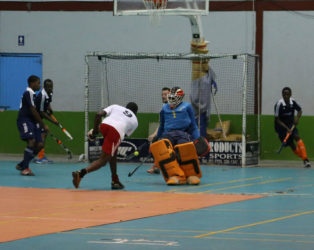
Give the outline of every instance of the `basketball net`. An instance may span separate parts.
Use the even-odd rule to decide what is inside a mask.
[[[167,0],[143,0],[143,2],[145,6],[146,9],[148,10],[149,16],[150,21],[153,26],[159,26],[161,18],[161,14],[165,9],[167,6]]]

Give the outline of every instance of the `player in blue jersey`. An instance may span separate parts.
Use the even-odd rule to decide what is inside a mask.
[[[35,100],[35,104],[36,108],[42,119],[45,119],[58,126],[59,123],[50,117],[52,116],[48,115],[53,113],[53,111],[51,105],[52,100],[53,88],[53,81],[47,78],[44,82],[44,87],[41,91],[36,97]],[[47,159],[45,155],[45,151],[44,146],[38,154],[38,159],[35,160],[35,163],[39,164],[46,163],[52,163],[52,161]],[[41,136],[42,136],[43,145],[45,145],[47,134],[45,130],[42,130]]]
[[[293,152],[302,159],[304,163],[304,167],[308,168],[311,167],[307,155],[305,146],[301,138],[299,137],[297,128],[291,129],[293,125],[297,125],[302,114],[302,110],[300,105],[292,98],[291,99],[292,92],[289,87],[285,87],[282,91],[282,96],[283,98],[278,101],[275,105],[274,109],[275,115],[275,129],[281,142],[285,139],[288,131],[291,135],[287,141],[286,146],[290,146]],[[295,111],[297,111],[297,114],[295,118]],[[294,140],[297,144],[296,146]]]
[[[22,140],[26,141],[27,145],[24,151],[24,157],[22,161],[16,165],[16,169],[21,171],[21,175],[30,176],[34,175],[29,166],[30,161],[36,156],[43,146],[41,135],[41,128],[48,132],[48,127],[44,124],[39,114],[36,109],[34,101],[35,101],[35,91],[38,91],[40,88],[40,78],[32,74],[28,79],[28,86],[26,90],[23,94],[18,115],[17,122],[17,126]]]
[[[168,97],[168,103],[163,105],[162,109],[160,113],[160,125],[157,134],[157,138],[165,138],[170,140],[173,146],[183,143],[193,141],[200,137],[200,134],[194,117],[194,113],[191,103],[183,102],[184,94],[183,90],[179,87],[172,88]]]
[[[167,185],[189,184],[196,185],[200,183],[201,173],[196,147],[193,142],[201,137],[195,121],[193,108],[188,102],[183,102],[184,92],[180,87],[173,87],[168,95],[168,103],[163,105],[160,115],[160,125],[156,137],[150,147],[152,153],[156,163],[158,164],[158,168],[160,168]]]

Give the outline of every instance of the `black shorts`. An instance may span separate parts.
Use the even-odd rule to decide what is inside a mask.
[[[17,126],[22,140],[26,140],[34,138],[37,142],[42,142],[41,133],[41,129],[38,123],[36,123],[28,119],[18,119],[17,122]]]

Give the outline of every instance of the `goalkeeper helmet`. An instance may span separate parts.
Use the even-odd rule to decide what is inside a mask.
[[[182,101],[185,95],[183,90],[179,87],[173,87],[167,97],[169,105],[174,108],[178,106]]]

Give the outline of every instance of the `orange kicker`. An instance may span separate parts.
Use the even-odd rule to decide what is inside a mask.
[[[41,235],[101,225],[114,223],[154,216],[202,208],[263,197],[259,195],[243,195],[180,193],[144,192],[116,191],[105,191],[83,190],[59,189],[21,188],[11,187],[0,187],[0,198],[1,202],[0,211],[0,242],[6,242]]]

